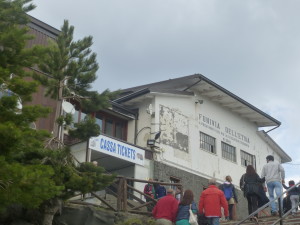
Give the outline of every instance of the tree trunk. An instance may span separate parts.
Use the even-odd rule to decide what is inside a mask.
[[[43,216],[43,218],[42,225],[52,225],[53,220],[54,216],[54,214],[49,214],[45,213]]]
[[[55,214],[59,211],[61,213],[62,204],[62,200],[58,199],[51,199],[47,204],[43,205],[42,210],[43,208],[43,214],[42,225],[52,225],[53,219]]]

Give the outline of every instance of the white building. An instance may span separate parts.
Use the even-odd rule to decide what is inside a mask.
[[[186,190],[188,188],[194,190],[197,201],[201,191],[207,184],[208,179],[214,177],[222,184],[226,175],[231,175],[234,185],[239,186],[239,179],[245,171],[247,165],[253,164],[259,175],[268,155],[272,155],[281,163],[290,162],[291,158],[285,153],[267,133],[273,129],[280,126],[280,122],[202,75],[193,75],[140,86],[123,90],[121,97],[113,101],[113,109],[105,114],[107,118],[114,114],[116,121],[108,120],[96,114],[105,134],[112,133],[111,129],[117,129],[117,120],[125,126],[118,133],[127,133],[125,142],[104,135],[90,140],[91,161],[96,160],[109,171],[116,172],[123,175],[140,179],[155,178],[169,182],[181,182]],[[158,131],[160,136],[151,147],[147,144],[155,139],[155,134],[158,138]],[[135,184],[135,188],[143,189],[142,184]],[[122,107],[123,111],[117,110],[116,106]],[[78,148],[80,154],[83,154],[82,148]]]
[[[254,165],[259,175],[268,155],[272,155],[281,163],[290,162],[291,158],[284,152],[268,134],[268,132],[280,126],[280,122],[202,75],[193,75],[135,87],[123,90],[121,97],[113,101],[111,108],[94,114],[102,130],[103,135],[90,139],[89,144],[67,139],[67,132],[64,140],[66,144],[72,145],[72,152],[79,161],[95,161],[107,171],[130,177],[141,179],[155,178],[167,182],[181,182],[186,190],[188,188],[193,190],[197,200],[203,187],[207,186],[207,179],[214,177],[221,183],[227,175],[231,175],[234,183],[237,187],[241,176],[245,171],[246,165],[250,164]],[[37,43],[46,45],[49,37],[53,39],[58,35],[59,31],[35,18],[31,18],[30,33],[35,34],[37,39],[29,43],[29,47]],[[42,97],[44,92],[42,88],[33,97],[35,103],[49,106],[55,110],[56,102]],[[52,131],[55,117],[53,112],[48,119],[41,119],[36,124],[37,128]],[[86,114],[77,107],[74,116],[74,123],[82,120]],[[152,146],[147,145],[148,140],[153,141],[156,135],[158,138]],[[144,185],[136,182],[135,187],[142,190]]]

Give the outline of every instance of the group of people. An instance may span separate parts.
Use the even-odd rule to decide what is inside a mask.
[[[190,213],[193,213],[198,216],[199,225],[203,224],[218,225],[223,214],[227,220],[233,220],[233,211],[234,205],[238,203],[236,191],[230,176],[226,176],[224,183],[217,187],[216,179],[213,178],[209,180],[209,186],[201,193],[198,206],[198,208],[194,200],[194,193],[190,190],[185,190],[180,201],[175,198],[176,192],[172,189],[168,189],[165,196],[155,197],[159,200],[152,211],[154,217],[157,225],[191,225],[189,221]],[[283,192],[283,188],[290,189],[288,192],[288,198],[291,203],[292,215],[295,214],[299,204],[299,200],[300,188],[295,186],[295,181],[289,181],[289,186],[285,186],[285,173],[284,169],[279,163],[274,161],[274,157],[270,155],[266,157],[267,163],[262,170],[261,176],[259,176],[252,165],[247,165],[246,172],[240,179],[240,186],[248,203],[248,211],[249,215],[270,201],[271,201],[271,215],[279,215],[278,214],[278,208],[276,202],[272,201],[277,197],[281,196]],[[153,194],[159,188],[155,188],[152,184],[153,188],[149,195]],[[258,215],[256,214],[250,220],[258,221]],[[266,215],[270,215],[266,210],[262,210]],[[269,199],[266,194],[267,190],[269,194]],[[149,190],[145,187],[144,192]],[[156,193],[152,196],[158,196]],[[201,218],[204,218],[202,223]]]
[[[166,196],[166,189],[163,185],[157,184],[153,184],[149,183],[145,185],[144,189],[144,193],[152,198],[157,199],[159,199],[165,196]],[[149,179],[150,182],[154,180],[150,179]],[[149,198],[147,198],[145,199],[149,201]],[[156,178],[154,181],[158,181]],[[162,180],[159,182],[163,182]]]
[[[209,180],[209,185],[207,189],[202,192],[199,202],[198,208],[194,200],[194,193],[190,190],[185,190],[181,199],[179,203],[175,196],[176,192],[172,189],[167,189],[167,195],[159,200],[153,209],[152,213],[155,219],[157,225],[190,225],[189,219],[190,217],[190,212],[197,215],[201,218],[205,215],[205,219],[208,224],[215,225],[219,225],[219,220],[222,214],[221,208],[224,208],[224,213],[227,219],[229,215],[228,208],[228,203],[222,190],[218,188],[216,183],[216,179],[213,178]]]
[[[283,192],[283,188],[289,189],[288,194],[287,201],[291,201],[292,215],[295,215],[297,209],[299,204],[299,197],[300,191],[299,187],[295,187],[295,183],[293,180],[289,181],[289,186],[285,186],[285,172],[283,168],[280,163],[274,161],[274,157],[270,155],[266,157],[267,163],[262,169],[261,178],[257,173],[252,165],[248,165],[246,169],[246,173],[241,177],[240,182],[240,187],[248,201],[248,210],[249,214],[251,214],[264,205],[270,201],[271,201],[271,215],[278,215],[278,207],[275,200],[275,193],[277,199],[278,197],[282,207],[283,205],[283,197],[281,196]],[[251,219],[258,221],[258,216],[256,213]],[[262,210],[266,215],[270,215],[266,210]],[[269,199],[266,195],[267,191],[269,195]]]

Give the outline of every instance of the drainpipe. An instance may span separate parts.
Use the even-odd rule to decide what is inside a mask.
[[[271,130],[264,132],[267,133],[279,127],[280,125],[277,126],[271,129],[269,129]]]
[[[139,114],[138,112],[138,108],[135,114],[135,123],[134,138],[134,144],[136,145],[137,140],[137,136],[138,122],[137,124],[138,120]]]

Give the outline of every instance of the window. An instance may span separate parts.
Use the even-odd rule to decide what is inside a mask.
[[[98,124],[100,128],[101,132],[102,131],[103,123],[102,117],[100,115],[99,118],[96,118],[96,124]]]
[[[76,109],[74,114],[72,114],[73,119],[73,123],[78,123],[79,121],[79,111],[77,110]]]
[[[120,122],[116,122],[115,125],[115,136],[120,139],[122,139],[124,131],[123,126],[124,128],[124,123]]]
[[[182,191],[182,187],[180,186],[171,185],[171,187],[169,187],[175,191],[175,197],[179,202],[181,199],[183,194]],[[170,177],[170,183],[180,183],[180,179],[174,177]]]
[[[111,119],[106,119],[105,122],[105,128],[104,133],[111,136],[115,136],[113,134],[113,120]]]
[[[216,151],[215,138],[212,137],[204,133],[200,132],[200,148],[212,153],[216,154]]]
[[[80,117],[80,122],[85,120],[85,119],[87,115],[86,113],[81,112]]]
[[[256,166],[255,165],[255,156],[248,153],[242,150],[241,151],[241,165],[247,167],[248,165],[252,165],[255,169]]]
[[[170,177],[170,183],[180,183],[180,179],[174,177]],[[175,186],[171,185],[170,188],[176,191],[177,190],[177,186]]]
[[[96,120],[96,123],[100,126],[101,132],[112,137],[115,137],[122,140],[126,140],[127,139],[126,135],[127,125],[127,121],[113,116],[112,115],[100,112],[98,114],[97,112],[95,116]]]
[[[75,111],[73,115],[72,113],[73,123],[71,126],[71,128],[74,128],[74,124],[77,123],[78,123],[84,120],[87,115],[87,114],[81,111],[82,110],[75,109]]]
[[[223,142],[221,143],[222,153],[222,157],[229,160],[233,162],[236,162],[236,148],[230,145]]]

